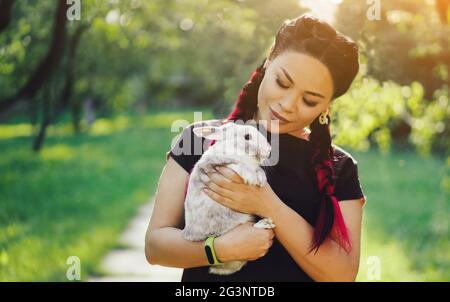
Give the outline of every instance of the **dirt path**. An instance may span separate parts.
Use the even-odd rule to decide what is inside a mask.
[[[152,211],[153,207],[153,199],[140,208],[137,216],[132,219],[128,227],[122,234],[120,238],[120,244],[125,247],[121,249],[113,250],[106,255],[101,264],[101,268],[105,272],[105,276],[89,278],[88,282],[113,282],[117,281],[124,282],[131,282],[135,281],[139,282],[146,281],[154,282],[169,281],[177,282],[181,280],[182,269],[164,267],[157,265],[150,265],[145,258],[144,249],[144,242],[145,234]]]

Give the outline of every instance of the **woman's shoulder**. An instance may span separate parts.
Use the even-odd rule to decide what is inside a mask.
[[[350,175],[357,174],[358,163],[355,157],[348,151],[340,146],[334,145],[333,144],[334,150],[333,166],[334,170],[335,178],[339,180],[339,179],[346,178]]]
[[[339,146],[333,145],[334,149],[334,158],[333,162],[335,181],[336,186],[335,189],[335,195],[339,200],[360,199],[364,205],[366,200],[359,177],[358,167],[358,163],[355,157],[350,152]]]
[[[334,145],[333,143],[334,151],[334,163],[340,166],[344,164],[350,164],[357,165],[357,161],[355,157],[348,151],[340,146]]]
[[[204,143],[206,139],[198,136],[194,133],[193,129],[198,127],[209,126],[220,126],[222,120],[216,119],[208,119],[210,120],[195,121],[181,128],[182,129],[181,134],[178,134],[172,141],[170,149],[166,153],[166,162],[170,156],[176,161],[189,173],[192,169],[196,162],[198,161],[205,150],[205,145]]]

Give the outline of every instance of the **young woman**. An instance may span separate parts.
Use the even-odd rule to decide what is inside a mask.
[[[182,281],[355,281],[359,266],[362,211],[365,199],[359,180],[356,160],[347,152],[332,144],[330,132],[330,108],[334,100],[346,92],[357,74],[359,69],[357,45],[325,22],[306,14],[293,19],[285,21],[279,30],[266,59],[252,74],[251,79],[244,85],[234,110],[225,121],[213,120],[194,123],[185,128],[176,147],[203,139],[193,134],[192,128],[202,125],[219,125],[223,122],[242,120],[268,121],[278,120],[279,160],[275,166],[264,167],[269,182],[262,188],[246,185],[238,174],[226,167],[218,167],[217,172],[208,174],[210,181],[205,184],[206,193],[214,200],[234,210],[262,217],[270,217],[276,226],[273,230],[257,229],[250,223],[241,225],[214,240],[214,250],[219,261],[248,260],[247,264],[239,271],[226,277],[208,273],[209,262],[204,249],[204,242],[189,242],[180,237],[184,219],[184,194],[190,171],[202,154],[186,155],[170,150],[167,154],[167,163],[160,178],[153,214],[150,221],[146,238],[146,254],[148,261],[152,264],[184,268]],[[274,129],[269,121],[267,126],[268,136]]]

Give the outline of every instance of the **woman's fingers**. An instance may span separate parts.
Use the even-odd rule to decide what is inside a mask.
[[[218,194],[223,196],[228,197],[231,195],[231,191],[222,187],[221,187],[215,183],[211,181],[207,183],[207,187]]]
[[[239,174],[238,174],[233,170],[227,167],[221,166],[217,166],[216,169],[218,172],[231,181],[235,182],[236,183],[244,183],[243,179],[241,178]]]
[[[233,181],[227,178],[220,173],[218,172],[208,173],[208,175],[210,183],[214,183],[221,187],[228,189],[232,189]]]
[[[226,206],[231,204],[231,200],[230,199],[219,194],[210,189],[204,188],[203,191],[211,198],[217,202],[222,204]]]

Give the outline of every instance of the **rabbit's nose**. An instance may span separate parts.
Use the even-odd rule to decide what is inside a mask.
[[[261,151],[261,157],[265,158],[269,158],[270,154],[270,149],[265,149]]]

